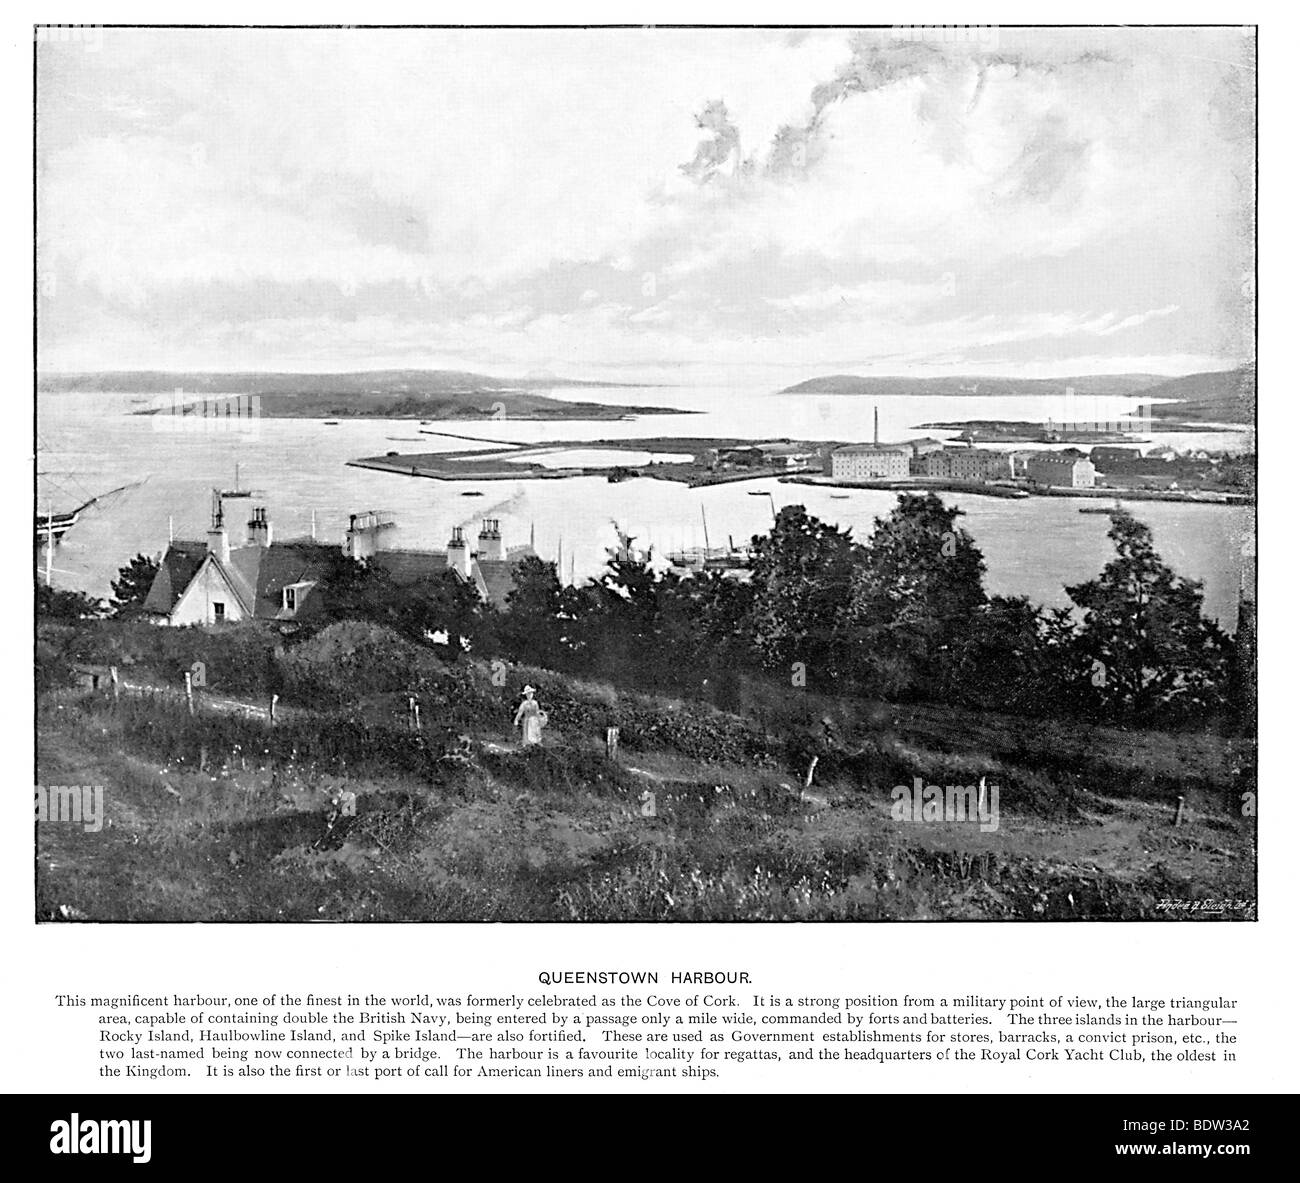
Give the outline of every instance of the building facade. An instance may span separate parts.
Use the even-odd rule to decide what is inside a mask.
[[[910,474],[911,449],[903,445],[867,444],[852,444],[834,450],[831,455],[831,476],[837,480],[861,480],[881,478],[906,477]]]
[[[1078,453],[1068,452],[1043,452],[1034,456],[1028,463],[1027,477],[1031,482],[1047,487],[1094,488],[1096,483],[1096,470],[1090,460]]]

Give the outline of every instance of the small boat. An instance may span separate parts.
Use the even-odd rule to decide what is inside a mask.
[[[466,497],[482,497],[484,494],[480,491],[466,491],[461,493],[461,496]]]
[[[1078,512],[1082,514],[1105,515],[1109,515],[1119,512],[1121,513],[1126,512],[1120,501],[1117,498],[1113,506],[1098,506],[1094,505],[1079,507]]]
[[[339,425],[339,421],[335,420],[329,420],[324,422],[324,425],[329,426],[335,426]]]
[[[831,498],[840,500],[849,498],[849,494],[831,494]]]

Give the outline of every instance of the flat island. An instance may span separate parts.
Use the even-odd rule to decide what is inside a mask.
[[[130,413],[140,415],[215,416],[234,414],[274,418],[331,419],[410,419],[436,421],[459,419],[582,420],[618,420],[638,416],[694,413],[671,407],[581,402],[551,397],[543,392],[575,388],[612,389],[623,384],[565,379],[551,376],[510,380],[469,372],[438,370],[389,370],[325,374],[304,373],[123,371],[71,374],[43,374],[38,378],[40,391],[112,392],[154,395],[148,406]]]
[[[580,476],[603,476],[612,483],[638,477],[680,482],[695,487],[752,480],[803,472],[822,472],[828,450],[838,445],[823,441],[751,440],[690,437],[645,437],[630,439],[550,441],[544,444],[513,444],[481,439],[492,448],[424,453],[395,453],[349,461],[352,466],[447,481],[477,481],[534,479],[562,479]],[[650,453],[650,463],[603,463],[543,464],[540,457],[592,452],[624,453],[629,456]],[[474,438],[433,431],[424,434],[461,439]]]

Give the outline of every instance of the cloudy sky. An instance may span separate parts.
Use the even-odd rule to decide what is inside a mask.
[[[1060,374],[1228,368],[1251,355],[1254,40],[1240,30],[997,31],[951,40],[868,31],[104,31],[100,42],[39,44],[38,256],[42,369],[331,369],[441,367],[621,380],[790,381],[822,372]]]

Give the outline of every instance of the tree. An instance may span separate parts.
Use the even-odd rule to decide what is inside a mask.
[[[473,585],[444,570],[418,582],[397,584],[383,567],[370,560],[358,561],[339,552],[331,556],[321,581],[323,610],[319,623],[324,625],[350,619],[383,625],[416,642],[427,643],[430,634],[446,631],[452,656],[464,652],[459,640],[474,641],[482,618],[482,604]]]
[[[563,665],[562,638],[564,630],[563,613],[563,588],[559,581],[554,562],[546,561],[534,555],[527,555],[513,566],[513,586],[506,596],[506,615],[501,627],[501,637],[511,655],[521,663],[557,668]]]
[[[972,615],[962,635],[955,640],[943,665],[942,700],[949,702],[1018,714],[1034,715],[1051,711],[1053,704],[1050,656],[1046,640],[1050,625],[1042,610],[1023,597],[992,597]]]
[[[159,569],[159,562],[138,553],[127,565],[119,569],[118,578],[112,582],[113,597],[111,603],[114,615],[123,618],[133,618],[139,616]]]
[[[763,667],[787,671],[797,662],[818,681],[831,680],[838,665],[835,648],[848,602],[851,576],[861,549],[851,538],[851,532],[826,524],[798,505],[782,507],[769,535],[753,538],[752,593],[746,626],[752,648]]]
[[[1184,718],[1222,708],[1230,678],[1231,644],[1221,628],[1203,616],[1201,583],[1176,576],[1155,551],[1151,529],[1126,511],[1114,511],[1108,535],[1118,552],[1097,579],[1065,589],[1084,614],[1079,633],[1079,650],[1088,667],[1090,694],[1106,714],[1143,718],[1160,715]]]
[[[987,600],[982,585],[985,562],[969,533],[958,525],[961,510],[946,505],[934,493],[901,495],[894,510],[884,519],[877,519],[874,532],[865,546],[864,561],[855,566],[844,625],[845,650],[851,657],[854,674],[865,677],[884,693],[933,692],[942,672]]]
[[[78,591],[57,589],[38,582],[35,595],[35,609],[38,616],[59,620],[70,620],[97,619],[103,617],[105,606],[103,602]]]

